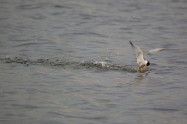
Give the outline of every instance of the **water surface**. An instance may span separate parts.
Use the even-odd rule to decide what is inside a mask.
[[[0,0],[0,106],[0,122],[4,124],[20,123],[37,124],[35,123],[52,124],[114,124],[187,124],[187,85],[186,80],[187,66],[187,34],[187,2],[184,0],[159,0],[155,1],[145,0],[72,0],[38,0],[40,1],[32,0]],[[151,61],[151,65],[149,69],[146,73],[138,73],[135,71],[136,65],[136,58],[129,44],[129,39],[146,51],[152,48],[161,47],[168,48],[160,54],[146,58]]]

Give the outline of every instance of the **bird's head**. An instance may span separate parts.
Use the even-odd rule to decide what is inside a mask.
[[[149,66],[150,64],[150,62],[148,60],[146,65]]]

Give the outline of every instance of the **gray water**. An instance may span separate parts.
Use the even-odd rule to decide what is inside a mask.
[[[103,124],[187,124],[187,10],[187,4],[186,0],[84,0],[0,0],[0,123],[4,124]],[[135,70],[136,66],[136,60],[135,55],[129,44],[129,39],[146,51],[152,48],[161,47],[168,49],[159,54],[148,57],[151,63],[147,72],[138,74]]]

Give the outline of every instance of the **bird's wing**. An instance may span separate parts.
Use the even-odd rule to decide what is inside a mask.
[[[140,64],[144,63],[145,60],[144,59],[143,52],[140,47],[134,44],[130,41],[129,41],[133,49],[136,53],[137,61],[138,65],[142,65]]]
[[[147,55],[150,55],[155,54],[161,51],[165,50],[165,48],[155,48],[157,49],[152,49],[147,52]]]

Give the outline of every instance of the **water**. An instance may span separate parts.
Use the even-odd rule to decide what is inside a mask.
[[[34,124],[38,123],[49,124],[111,124],[187,124],[187,85],[186,80],[187,66],[187,60],[186,56],[187,52],[187,2],[184,0],[140,0],[53,0],[0,0],[0,106],[0,123],[6,124],[19,123],[23,123]],[[149,70],[145,73],[139,73],[135,72],[136,64],[135,56],[129,44],[129,40],[133,41],[145,50],[158,47],[163,47],[168,49],[159,54],[147,58],[152,62]]]

